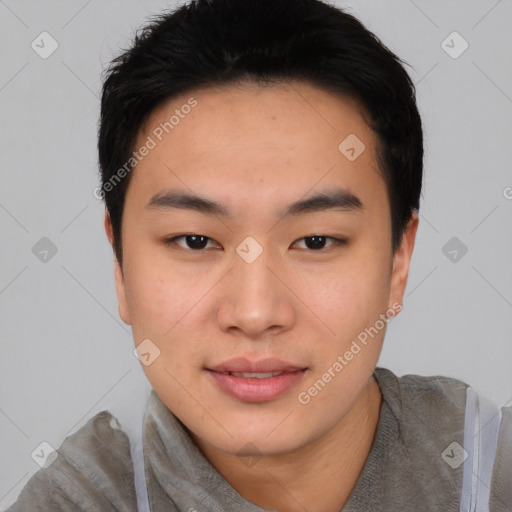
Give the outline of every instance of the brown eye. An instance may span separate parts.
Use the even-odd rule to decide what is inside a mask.
[[[165,241],[166,245],[176,244],[185,249],[190,249],[195,251],[199,251],[205,249],[209,241],[213,240],[203,235],[189,234],[185,234],[183,235],[179,235]],[[183,240],[184,243],[179,243],[178,240]]]
[[[332,246],[341,245],[345,244],[347,241],[342,239],[338,239],[333,237],[329,237],[320,235],[315,235],[311,236],[305,237],[294,243],[294,245],[302,241],[305,241],[305,248],[314,251],[319,251]],[[329,240],[332,242],[330,244],[326,245]]]

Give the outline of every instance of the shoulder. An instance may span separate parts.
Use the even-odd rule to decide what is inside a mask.
[[[394,418],[391,431],[396,452],[407,458],[411,467],[436,469],[437,474],[447,478],[461,477],[460,469],[455,476],[449,466],[443,462],[443,454],[454,442],[462,446],[464,442],[466,393],[468,385],[459,380],[441,376],[406,375],[399,377],[386,368],[376,368],[374,375],[380,388],[383,400],[382,407],[386,409],[386,417]]]
[[[114,416],[109,411],[102,411],[94,416],[81,428],[65,439],[53,455],[47,458],[44,466],[33,475],[22,490],[16,502],[6,512],[70,511],[136,512],[136,504],[133,467],[130,451],[130,441]]]
[[[501,408],[501,419],[497,444],[496,455],[492,477],[492,491],[490,502],[490,512],[506,512],[511,510],[512,506],[512,405]]]
[[[444,414],[464,415],[467,390],[469,385],[462,381],[454,378],[443,376],[423,376],[410,374],[399,377],[389,370],[381,367],[375,369],[375,375],[384,398],[397,417],[403,420],[417,418],[418,414],[426,415],[435,412],[437,416]]]
[[[450,377],[409,375],[398,377],[388,369],[376,368],[375,375],[383,396],[383,400],[392,412],[397,422],[397,443],[406,447],[403,453],[414,453],[419,466],[436,468],[436,473],[443,476],[436,485],[455,477],[457,488],[461,487],[466,500],[471,503],[471,495],[479,491],[489,504],[490,512],[510,512],[512,503],[512,406],[501,407],[491,402],[464,382]],[[468,490],[462,488],[468,479]],[[464,484],[461,479],[464,475]]]

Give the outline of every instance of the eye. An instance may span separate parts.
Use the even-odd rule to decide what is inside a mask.
[[[200,251],[208,248],[208,242],[214,242],[212,239],[203,235],[193,234],[183,234],[165,240],[165,244],[168,245],[176,244],[185,249],[189,249],[195,251]],[[305,242],[305,247],[297,247],[303,250],[303,248],[314,251],[320,251],[330,247],[345,245],[348,241],[344,239],[340,239],[321,235],[312,235],[298,240],[292,244],[292,248],[303,241]],[[330,241],[329,245],[326,243]]]
[[[176,244],[185,249],[190,249],[195,251],[199,251],[205,249],[209,241],[214,241],[207,237],[202,235],[192,234],[182,234],[169,239],[165,240],[166,245]],[[182,239],[185,245],[177,241]]]
[[[329,239],[331,242],[327,247],[331,247],[343,245],[347,244],[347,240],[324,236],[322,235],[313,235],[300,239],[292,245],[295,245],[302,241],[305,241],[306,248],[315,251],[319,251],[326,248],[326,243]]]

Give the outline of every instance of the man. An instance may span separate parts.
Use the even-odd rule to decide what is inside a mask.
[[[445,377],[396,376],[377,366],[387,324],[401,309],[417,228],[422,176],[422,129],[411,82],[399,60],[353,17],[319,0],[199,0],[156,18],[137,37],[133,47],[115,59],[104,82],[98,147],[106,209],[105,228],[115,254],[115,279],[121,319],[132,327],[135,344],[152,391],[140,436],[129,439],[109,412],[100,413],[64,442],[55,461],[32,478],[10,510],[239,511],[324,512],[382,510],[511,510],[512,411],[483,401],[465,383]]]

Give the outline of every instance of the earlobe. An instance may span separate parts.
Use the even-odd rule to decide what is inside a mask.
[[[110,218],[110,216],[108,210],[105,210],[104,225],[106,235],[111,246],[113,247],[113,231],[112,224]]]
[[[407,282],[411,259],[414,247],[417,230],[419,222],[418,213],[414,210],[413,212],[405,230],[404,230],[400,247],[396,252],[393,258],[393,267],[390,286],[390,294],[388,307],[392,308],[395,303],[403,304],[403,297]]]
[[[114,244],[114,238],[112,225],[108,211],[106,211],[104,221],[105,231],[110,244],[111,244],[114,255],[114,275],[116,291],[119,306],[118,307],[119,314],[124,323],[131,326],[131,322],[127,300],[125,282],[123,270],[115,255]]]
[[[122,268],[116,257],[114,264],[114,269],[116,292],[118,300],[118,308],[119,314],[124,323],[131,326],[131,322],[128,305],[126,294],[126,290],[124,276]]]

